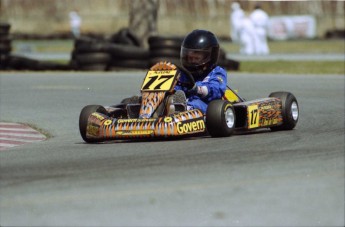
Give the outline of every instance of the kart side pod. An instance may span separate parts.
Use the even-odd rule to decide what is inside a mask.
[[[107,112],[104,107],[95,105],[85,106],[80,115],[79,121],[80,133],[85,142],[100,142],[108,140],[127,139],[152,138],[162,138],[177,137],[200,134],[206,132],[206,127],[203,114],[199,109],[182,112],[168,116],[157,118],[141,118],[119,119],[108,117]]]

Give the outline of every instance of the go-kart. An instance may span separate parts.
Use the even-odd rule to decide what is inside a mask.
[[[282,130],[291,130],[296,126],[299,116],[299,109],[297,100],[294,95],[288,92],[272,92],[269,97],[247,101],[238,95],[236,91],[228,87],[222,99],[210,101],[205,115],[200,109],[194,109],[188,110],[186,104],[174,89],[179,80],[182,71],[189,75],[190,84],[184,86],[190,86],[195,83],[192,76],[184,70],[177,66],[168,62],[159,62],[149,69],[143,81],[141,88],[141,96],[135,96],[125,99],[119,104],[110,106],[92,105],[85,106],[80,113],[79,122],[80,133],[84,141],[91,143],[101,142],[111,140],[126,140],[146,138],[177,138],[191,136],[209,135],[212,137],[224,137],[231,136],[235,130],[246,131],[262,128],[269,128],[273,131]]]

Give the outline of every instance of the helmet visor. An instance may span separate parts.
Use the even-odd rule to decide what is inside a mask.
[[[195,67],[200,66],[210,61],[211,53],[212,48],[204,49],[191,49],[183,47],[181,49],[181,58],[182,62],[185,67]]]

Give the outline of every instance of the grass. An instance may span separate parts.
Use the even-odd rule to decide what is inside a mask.
[[[36,125],[25,123],[21,123],[28,126],[32,128],[37,131],[46,136],[46,140],[47,139],[53,138],[53,135],[47,131],[36,126]]]
[[[241,61],[240,66],[240,72],[259,73],[273,73],[282,74],[286,73],[297,74],[334,74],[345,75],[345,63],[342,61],[284,61],[278,60],[280,61]]]
[[[345,50],[345,44],[344,40],[338,39],[340,40],[300,40],[278,41],[269,41],[268,43],[270,50],[271,54],[277,54],[281,53],[292,54],[304,53],[313,54],[327,53],[344,54]],[[227,52],[234,53],[239,53],[239,45],[229,42],[222,42],[221,45]]]
[[[240,72],[259,73],[274,73],[281,74],[285,73],[298,74],[336,74],[345,75],[345,65],[344,61],[285,61],[281,60],[271,61],[248,61],[240,61]],[[345,44],[344,40],[290,40],[288,41],[269,41],[270,52],[273,54],[279,54],[281,53],[288,54],[344,54],[345,50]],[[225,42],[220,44],[228,53],[239,53],[239,45],[233,43]]]
[[[13,40],[12,43],[13,51],[29,50],[34,52],[47,53],[68,53],[72,51],[74,43],[73,40]]]

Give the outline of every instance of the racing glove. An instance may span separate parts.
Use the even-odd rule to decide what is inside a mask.
[[[198,87],[195,83],[194,86],[187,91],[187,95],[197,95],[198,91]]]
[[[197,95],[201,97],[204,97],[208,95],[208,88],[205,86],[198,86],[195,84],[192,88],[187,91],[187,95]]]

